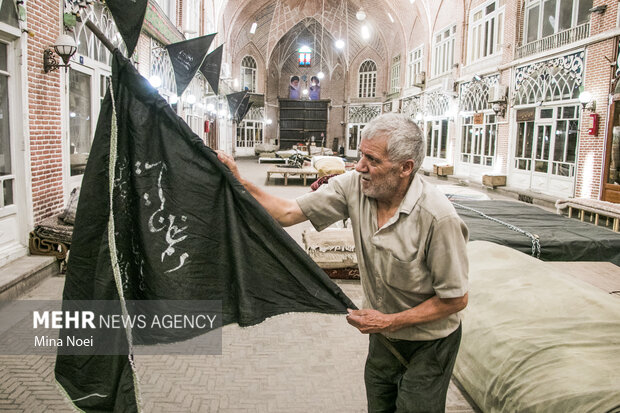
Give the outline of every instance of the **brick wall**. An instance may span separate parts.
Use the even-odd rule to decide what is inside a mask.
[[[56,0],[27,1],[27,11],[29,27],[35,30],[35,36],[28,40],[27,75],[29,90],[27,99],[29,109],[28,118],[30,134],[30,147],[32,182],[33,215],[35,224],[47,217],[58,213],[64,205],[63,170],[63,145],[61,133],[61,97],[60,80],[61,72],[56,71],[45,74],[43,70],[43,50],[54,43],[60,32],[60,2]]]

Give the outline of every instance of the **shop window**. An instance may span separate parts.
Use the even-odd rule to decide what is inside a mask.
[[[8,71],[7,48],[9,47],[4,43],[0,43],[0,182],[2,186],[2,197],[0,197],[0,210],[6,206],[14,204],[13,190],[15,178],[13,171],[10,126],[10,109],[8,88],[9,90],[10,77]]]
[[[69,108],[70,148],[71,170],[71,175],[83,174],[86,165],[92,141],[91,118],[91,76],[72,69],[70,72]]]
[[[463,117],[461,153],[461,162],[476,164],[486,166],[493,166],[496,152],[497,138],[497,122],[496,115],[492,114],[484,114],[482,124],[474,124],[474,115]]]
[[[371,97],[375,97],[376,93],[377,71],[377,67],[375,62],[371,60],[366,60],[361,64],[359,69],[358,86],[358,97],[362,98]]]
[[[577,147],[578,143],[580,107],[575,105],[539,109],[535,120],[517,121],[517,137],[515,149],[515,168],[564,177],[574,177]],[[517,120],[521,117],[520,112],[532,112],[536,109],[528,109],[517,112]]]

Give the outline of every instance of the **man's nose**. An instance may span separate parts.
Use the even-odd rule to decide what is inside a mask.
[[[357,163],[355,169],[358,172],[366,172],[367,170],[367,165],[364,157],[362,156],[358,162]]]

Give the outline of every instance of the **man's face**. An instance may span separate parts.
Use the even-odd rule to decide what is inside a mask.
[[[400,182],[400,171],[399,164],[391,162],[389,159],[387,149],[387,137],[377,137],[371,140],[362,139],[360,146],[361,157],[355,168],[361,175],[361,179],[362,191],[366,196],[380,200],[387,200],[396,194],[397,189]]]
[[[299,84],[299,80],[293,80],[291,83],[293,87],[297,88]]]

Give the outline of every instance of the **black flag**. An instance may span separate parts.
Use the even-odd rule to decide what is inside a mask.
[[[222,325],[237,323],[242,326],[254,325],[272,316],[289,312],[344,313],[355,306],[300,247],[245,189],[202,141],[117,49],[112,64],[113,97],[109,91],[102,104],[98,124],[81,188],[63,296],[64,300],[163,300],[216,300],[222,303]],[[133,364],[127,355],[89,356],[58,355],[54,374],[76,406],[88,412],[137,412]],[[135,337],[137,329],[129,329],[128,333]]]
[[[235,119],[237,118],[237,114],[240,107],[243,101],[249,93],[246,91],[240,91],[242,92],[231,93],[233,94],[226,95],[229,107],[230,115]]]
[[[241,121],[245,116],[249,110],[253,103],[254,102],[250,102],[250,94],[248,93],[243,99],[236,112],[235,116],[237,123],[241,122]]]
[[[145,16],[148,0],[106,0],[106,4],[114,18],[117,28],[125,43],[128,53],[128,57],[131,57],[138,41]]]
[[[201,73],[204,75],[215,94],[217,95],[219,91],[219,84],[221,64],[223,49],[223,45],[221,45],[215,49],[215,50],[208,54],[203,63],[200,69]]]
[[[181,96],[202,64],[215,34],[210,34],[203,36],[171,44],[166,46],[174,71],[177,89],[176,94]]]

